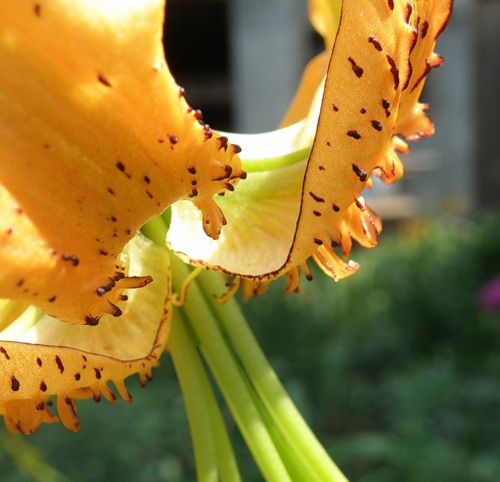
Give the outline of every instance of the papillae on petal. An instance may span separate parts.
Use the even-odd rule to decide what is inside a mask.
[[[168,254],[165,250],[139,234],[126,245],[122,258],[125,264],[125,274],[129,276],[142,276],[146,273],[153,275],[154,281],[141,290],[123,290],[124,303],[123,316],[118,320],[106,314],[97,327],[65,323],[43,314],[31,307],[20,317],[13,309],[10,314],[13,318],[9,320],[5,304],[1,311],[3,316],[0,328],[0,414],[4,416],[7,427],[14,432],[32,433],[42,422],[53,422],[58,419],[49,411],[50,396],[56,395],[57,399],[56,406],[60,419],[68,429],[75,431],[80,427],[76,415],[76,399],[92,397],[97,400],[103,397],[111,402],[116,402],[116,396],[107,383],[112,382],[120,396],[127,401],[133,400],[124,385],[124,379],[135,373],[139,374],[141,385],[151,376],[151,369],[158,364],[158,360],[165,348],[170,326],[170,278]]]
[[[174,204],[171,228],[167,240],[175,251],[195,264],[205,264],[252,281],[251,290],[259,291],[259,284],[287,273],[288,290],[295,289],[298,277],[295,271],[301,267],[307,272],[306,260],[312,256],[326,273],[337,280],[356,272],[357,264],[346,261],[350,253],[353,239],[365,247],[376,246],[381,225],[380,220],[365,204],[361,194],[375,173],[385,182],[395,182],[403,173],[403,165],[398,153],[408,152],[408,146],[398,135],[414,140],[430,133],[430,124],[418,99],[429,65],[437,65],[433,51],[437,35],[443,30],[450,15],[452,2],[448,0],[343,0],[340,24],[331,55],[316,135],[309,159],[290,167],[249,174],[248,184],[254,184],[254,196],[252,200],[244,186],[226,195],[223,204],[229,222],[218,241],[195,238],[197,229],[193,223],[186,222],[191,216],[189,206]],[[303,112],[307,92],[301,92],[298,98],[297,109],[289,119],[295,120],[297,111]],[[305,82],[313,86],[319,77],[317,70],[306,75]],[[323,2],[314,2],[317,9]]]
[[[216,239],[226,220],[211,196],[231,188],[243,175],[236,147],[205,125],[200,113],[190,108],[167,67],[162,46],[164,2],[160,0],[91,0],[82,2],[53,1],[5,2],[0,11],[0,280],[0,297],[25,301],[64,321],[94,324],[105,314],[120,315],[119,289],[145,286],[150,282],[150,277],[123,278],[116,269],[117,259],[124,246],[145,222],[179,199],[189,199],[201,210],[204,232]]]

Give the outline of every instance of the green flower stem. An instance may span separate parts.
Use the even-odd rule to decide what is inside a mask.
[[[227,482],[237,482],[241,481],[231,444],[228,437],[224,422],[203,365],[198,353],[193,335],[189,333],[185,325],[186,323],[181,310],[174,309],[169,345],[171,354],[182,391],[189,420],[194,449],[197,472],[197,481],[202,482],[218,481],[220,476],[220,480]]]
[[[188,297],[182,308],[192,328],[200,342],[200,347],[220,389],[226,401],[255,460],[266,480],[274,482],[282,482],[291,481],[289,474],[261,416],[255,404],[246,382],[242,377],[242,373],[237,361],[229,349],[220,331],[218,324],[197,285],[194,281],[189,288]],[[174,290],[180,292],[183,281],[190,273],[188,266],[172,255],[172,278]]]
[[[236,301],[232,298],[222,305],[210,294],[217,293],[222,294],[227,290],[224,278],[217,273],[205,271],[199,275],[199,284],[210,301],[212,308],[216,314],[229,338],[243,366],[274,421],[289,444],[297,447],[297,452],[303,454],[316,470],[320,481],[347,482],[346,478],[331,459],[312,432],[291,400],[263,353],[248,325]]]
[[[218,410],[209,388],[202,387],[205,383],[209,384],[197,351],[193,345],[188,351],[186,341],[196,339],[208,365],[264,477],[269,481],[317,481],[346,482],[347,480],[325,451],[305,422],[283,387],[263,353],[234,299],[221,304],[214,298],[214,294],[222,294],[227,290],[224,277],[215,272],[203,271],[189,287],[187,298],[181,309],[185,316],[175,318],[170,343],[172,353],[186,402],[196,453],[206,449],[210,436],[221,440],[221,452],[227,451],[225,430],[223,422],[210,425],[206,419],[215,420],[213,413]],[[192,270],[175,256],[171,256],[174,290],[180,293],[184,281]],[[213,453],[196,455],[200,480],[209,480],[214,471]],[[166,224],[161,220],[143,228],[143,232],[158,243],[163,242]],[[186,328],[186,333],[190,338],[179,336],[179,325]],[[211,406],[209,415],[198,406],[206,404]],[[222,475],[221,457],[216,456],[219,469]],[[195,370],[192,364],[200,364]]]

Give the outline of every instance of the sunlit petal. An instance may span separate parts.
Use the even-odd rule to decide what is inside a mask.
[[[94,1],[76,2],[56,0],[43,2],[6,2],[0,12],[0,233],[0,298],[24,300],[65,321],[94,324],[107,312],[118,317],[120,310],[117,305],[120,289],[144,286],[150,278],[117,279],[115,264],[125,244],[145,222],[179,199],[191,199],[201,211],[205,233],[217,238],[226,219],[212,198],[215,193],[229,189],[243,176],[236,148],[204,124],[200,114],[189,107],[165,64],[162,42],[164,2],[159,0]],[[108,291],[112,279],[116,283]]]
[[[232,274],[252,279],[254,288],[259,289],[259,283],[288,273],[287,278],[293,289],[297,275],[289,272],[303,266],[312,255],[323,270],[337,280],[356,272],[357,264],[345,260],[350,254],[353,239],[365,247],[376,246],[381,225],[377,216],[365,206],[361,193],[370,181],[373,172],[387,182],[393,182],[401,177],[404,168],[397,152],[407,152],[408,146],[397,135],[413,138],[422,137],[422,132],[429,134],[418,98],[428,63],[432,63],[435,39],[443,29],[450,15],[451,4],[449,0],[425,1],[343,0],[340,25],[333,47],[317,131],[307,165],[298,163],[285,169],[270,169],[267,175],[249,176],[254,187],[247,190],[242,186],[225,196],[224,208],[230,223],[222,230],[221,240],[198,243],[195,232],[185,222],[192,215],[182,206],[174,206],[168,241],[174,249],[195,263],[204,263]],[[281,182],[291,172],[298,177]],[[424,24],[430,33],[426,36],[422,30]]]

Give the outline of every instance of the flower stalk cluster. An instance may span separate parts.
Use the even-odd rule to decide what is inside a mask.
[[[199,480],[219,480],[236,481],[240,479],[228,436],[205,366],[210,370],[255,460],[266,480],[287,481],[327,481],[338,482],[346,480],[304,421],[259,346],[234,297],[222,304],[215,298],[227,290],[225,278],[216,272],[203,271],[190,283],[183,305],[174,310],[169,347],[183,393],[190,422]],[[183,285],[193,269],[172,255],[173,288],[175,292],[183,292]],[[145,232],[154,239],[162,240],[162,227],[156,219],[154,225],[145,225]]]

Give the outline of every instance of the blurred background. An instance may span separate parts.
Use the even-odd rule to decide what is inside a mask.
[[[384,232],[376,250],[356,249],[351,257],[363,265],[354,277],[336,284],[314,270],[314,283],[302,282],[302,294],[282,296],[283,285],[277,281],[266,294],[242,305],[259,340],[291,395],[331,455],[353,482],[491,482],[500,480],[500,128],[500,94],[500,2],[495,0],[455,0],[454,14],[436,49],[446,59],[443,67],[430,73],[422,100],[431,104],[430,114],[436,123],[436,136],[411,146],[405,178],[393,187],[378,185],[366,197],[384,220]],[[274,129],[286,110],[307,62],[323,45],[308,24],[306,0],[169,0],[165,33],[168,61],[178,82],[185,88],[189,103],[203,111],[206,122],[217,129],[256,132]],[[127,383],[135,398],[134,405],[82,402],[78,405],[82,431],[76,436],[59,425],[42,427],[34,436],[13,438],[0,431],[5,446],[0,447],[0,480],[10,481],[195,481],[194,463],[183,402],[169,357],[165,355],[152,383],[142,390],[133,379]],[[228,423],[237,446],[245,481],[261,480],[229,416]],[[21,450],[27,440],[32,449]],[[42,459],[54,469],[43,468]]]

